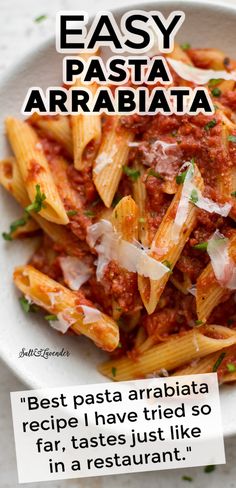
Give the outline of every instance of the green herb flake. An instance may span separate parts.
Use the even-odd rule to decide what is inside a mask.
[[[234,143],[236,143],[236,135],[232,135],[232,134],[228,136],[228,141]]]
[[[111,372],[112,372],[112,376],[115,377],[116,377],[116,373],[117,369],[114,367],[112,367]]]
[[[235,191],[231,193],[232,198],[233,197],[236,197],[236,191]]]
[[[115,196],[112,202],[112,208],[114,208],[119,202],[122,198],[122,196],[118,194],[118,195]]]
[[[24,312],[29,313],[30,311],[31,304],[30,303],[24,296],[23,296],[19,298],[19,301],[22,308]]]
[[[194,246],[193,245],[193,249],[204,251],[206,251],[208,246],[208,242],[206,241],[201,243],[200,243]]]
[[[183,184],[185,180],[187,172],[187,170],[182,173],[176,176],[176,183],[179,184]]]
[[[196,189],[193,189],[190,197],[190,201],[194,204],[196,204],[198,201],[198,193]]]
[[[236,368],[235,364],[231,363],[229,363],[225,366],[227,366],[227,370],[230,372],[236,372]]]
[[[4,232],[3,234],[2,232],[2,236],[4,240],[8,241],[12,241],[13,240],[11,234],[12,233],[8,233]]]
[[[217,371],[224,358],[226,354],[225,352],[221,353],[220,355],[213,366],[212,371],[215,372]]]
[[[180,44],[182,45],[180,46],[183,50],[187,50],[191,48],[191,45],[188,43],[182,43],[184,44]]]
[[[84,215],[91,218],[95,216],[95,213],[91,210],[86,210],[82,213],[84,213]]]
[[[216,126],[217,122],[216,119],[213,119],[209,121],[204,127],[205,130],[208,131],[212,128]]]
[[[98,198],[93,202],[92,202],[91,206],[94,207],[98,204],[101,203],[101,199],[99,198]]]
[[[172,264],[167,260],[165,260],[161,263],[168,268],[169,268],[170,272],[172,269]]]
[[[46,199],[46,195],[43,193],[41,193],[40,185],[38,183],[35,188],[36,189],[36,193],[34,202],[29,205],[25,208],[25,212],[30,213],[28,212],[34,211],[32,212],[38,213],[43,209],[41,208],[46,208],[46,205],[43,203]]]
[[[45,320],[50,321],[56,321],[57,320],[57,316],[53,314],[49,315],[46,315],[45,318],[44,316]]]
[[[205,466],[204,471],[206,473],[210,473],[214,471],[215,470],[215,466],[213,465],[207,465],[209,466]]]
[[[164,178],[161,174],[157,172],[152,168],[150,169],[149,169],[147,174],[149,175],[147,176],[152,176],[158,179],[163,180],[164,180]]]
[[[191,476],[185,475],[183,477],[182,475],[182,480],[185,481],[192,482],[193,480],[193,478]]]
[[[201,320],[196,320],[195,323],[195,325],[199,326],[197,325],[202,325],[203,323],[203,321]]]
[[[219,84],[220,82],[221,84],[222,79],[210,79],[209,82],[209,87],[213,87]]]
[[[213,88],[211,92],[214,97],[220,97],[221,95],[221,91],[218,87],[214,87],[216,88]]]
[[[133,181],[137,181],[137,180],[140,176],[140,171],[135,169],[136,168],[132,168],[128,166],[123,166],[123,172]]]
[[[4,239],[8,241],[12,241],[12,234],[20,227],[24,226],[27,222],[29,218],[29,217],[26,213],[26,215],[15,221],[10,225],[10,229],[9,233],[3,233],[2,235]]]
[[[139,219],[139,223],[145,223],[146,221],[146,219],[144,217],[140,217]]]
[[[47,19],[47,15],[45,14],[41,14],[43,15],[37,16],[34,20],[34,22],[39,23]]]
[[[119,342],[117,348],[120,349],[122,348],[122,346],[121,342]]]
[[[227,320],[227,325],[229,325],[229,326],[233,324],[234,323],[234,319],[230,318]]]
[[[67,216],[70,216],[68,217],[73,216],[77,215],[78,211],[76,210],[68,210],[67,212]]]

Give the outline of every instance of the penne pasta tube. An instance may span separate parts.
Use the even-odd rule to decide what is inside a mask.
[[[220,90],[222,94],[223,94],[229,91],[233,91],[235,86],[235,81],[233,80],[222,80],[217,86]]]
[[[167,56],[173,59],[184,62],[186,64],[191,65],[193,64],[190,57],[189,56],[185,50],[181,48],[181,47],[179,44],[175,43],[174,46],[174,48],[171,53],[168,53]]]
[[[124,240],[131,242],[138,239],[138,208],[135,202],[130,195],[122,198],[113,210],[111,222],[116,232],[118,232]]]
[[[90,114],[82,113],[84,114],[72,115],[71,118],[72,131],[74,151],[74,164],[75,168],[81,171],[87,167],[92,162],[93,162],[99,147],[101,140],[102,129],[101,114]],[[77,78],[74,84],[74,87],[85,87],[89,89],[94,97],[98,88],[97,82],[95,82],[88,85],[84,84],[80,78]],[[89,53],[83,53],[79,56],[86,61],[93,55]],[[94,55],[98,55],[98,52],[95,52]]]
[[[141,378],[153,373],[157,373],[163,368],[169,371],[174,370],[187,363],[196,359],[201,358],[236,343],[236,331],[220,326],[214,325],[210,325],[191,330],[191,331],[173,336],[167,341],[152,347],[138,356],[135,361],[128,357],[123,357],[119,359],[112,359],[100,365],[99,370],[102,374],[116,381],[123,381]],[[115,367],[115,378],[113,372]],[[215,338],[219,335],[218,339]]]
[[[134,136],[131,131],[122,126],[119,116],[109,116],[109,120],[107,119],[106,127],[103,132],[100,148],[96,157],[93,170],[93,179],[98,192],[106,207],[110,207],[119,184],[122,174],[122,168],[127,162],[129,150],[129,143],[133,140]]]
[[[220,285],[220,284],[215,276],[212,265],[213,264],[209,263],[199,276],[197,280],[196,287],[196,307],[198,319],[204,322],[207,320],[211,313],[214,308],[221,303],[223,299],[227,297],[230,291]],[[236,262],[236,256],[235,252],[236,248],[236,237],[234,234],[229,240],[229,254],[233,261]]]
[[[196,208],[189,200],[186,219],[179,232],[177,240],[173,239],[173,230],[175,217],[178,206],[179,206],[182,193],[182,184],[180,186],[167,211],[158,229],[151,246],[150,255],[156,260],[161,262],[165,261],[173,269],[196,223]],[[153,313],[166,284],[170,276],[170,273],[166,273],[163,277],[158,280],[151,280],[143,276],[138,276],[138,284],[141,297],[146,309],[149,314]],[[195,164],[193,179],[195,187],[202,191],[203,188],[203,180],[197,167]]]
[[[55,184],[47,161],[37,135],[33,128],[25,122],[9,117],[6,121],[6,125],[7,133],[18,163],[19,167],[30,201],[33,203],[36,197],[37,184],[42,195],[45,194],[46,198],[39,214],[48,220],[60,224],[67,224],[69,220]]]
[[[134,199],[139,209],[139,238],[142,244],[146,247],[151,244],[148,233],[147,215],[146,208],[146,190],[145,185],[142,178],[144,174],[145,170],[143,165],[136,162],[134,166],[136,170],[140,173],[140,177],[135,180],[132,185]]]
[[[12,157],[13,158],[8,158],[0,161],[0,183],[6,190],[12,194],[19,204],[23,207],[25,207],[30,204],[30,201],[27,192],[25,188],[24,183],[17,164],[16,159]]]
[[[58,142],[70,157],[73,158],[73,148],[72,131],[70,125],[69,117],[57,115],[55,116],[41,116],[35,112],[30,118],[30,122],[37,128],[41,131],[43,135],[52,140]]]
[[[30,218],[24,225],[20,225],[15,231],[11,232],[11,236],[13,240],[14,239],[30,237],[37,231],[39,230],[39,226],[36,221]]]
[[[71,291],[29,265],[16,268],[14,274],[14,283],[20,291],[31,298],[34,303],[45,309],[51,314],[55,314],[62,326],[66,326],[66,330],[69,328],[77,334],[83,334],[89,338],[99,347],[107,351],[112,351],[118,346],[119,340],[119,330],[117,324],[109,317],[92,306],[85,300],[81,302],[77,294]]]

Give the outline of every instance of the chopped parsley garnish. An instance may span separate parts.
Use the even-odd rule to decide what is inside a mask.
[[[233,324],[234,323],[234,319],[230,318],[227,320],[227,323],[229,326]]]
[[[122,198],[122,196],[118,194],[118,195],[115,196],[112,202],[112,207],[114,208],[119,202]]]
[[[46,207],[47,206],[43,203],[46,198],[45,194],[41,192],[40,187],[41,186],[37,184],[35,188],[36,188],[36,194],[34,202],[27,206],[24,210],[24,216],[19,219],[15,221],[10,225],[10,229],[9,233],[3,233],[2,235],[4,239],[8,241],[12,241],[12,234],[20,227],[24,226],[28,221],[30,216],[29,217],[29,212],[33,211],[37,213],[41,211],[41,209]]]
[[[209,466],[205,466],[204,471],[206,473],[210,473],[214,471],[215,470],[215,466],[213,465],[207,465]]]
[[[115,377],[116,377],[116,368],[114,367],[112,367],[111,372],[112,372],[112,376]]]
[[[92,202],[91,206],[94,207],[102,201],[100,200],[102,199],[98,198],[93,202]]]
[[[39,23],[45,20],[46,20],[47,16],[48,15],[44,14],[39,16],[34,19],[34,22]]]
[[[213,87],[219,84],[222,80],[223,79],[217,79],[213,78],[215,79],[210,79],[209,82],[209,87]]]
[[[218,87],[214,87],[216,88],[213,88],[211,92],[214,97],[220,97],[221,95],[221,91]]]
[[[72,216],[77,215],[78,211],[76,210],[68,210],[67,212],[67,216],[70,216],[68,217]]]
[[[38,183],[35,188],[36,188],[36,193],[35,197],[34,202],[29,205],[25,208],[25,212],[30,213],[28,212],[34,211],[32,212],[38,213],[43,209],[41,208],[46,208],[46,205],[43,203],[46,199],[46,195],[43,193],[41,193],[40,185]]]
[[[122,348],[122,346],[121,342],[119,342],[117,348]]]
[[[191,45],[188,43],[182,43],[184,44],[180,44],[182,45],[180,46],[183,50],[187,50],[190,49]]]
[[[232,198],[233,197],[236,197],[236,191],[235,191],[231,193]]]
[[[93,211],[89,210],[86,210],[82,213],[84,213],[84,215],[91,218],[95,216],[95,213]]]
[[[158,179],[163,180],[164,180],[164,178],[161,174],[157,172],[152,168],[150,169],[149,169],[147,174],[149,175],[147,176],[152,176]]]
[[[193,249],[204,251],[208,250],[207,249],[208,243],[207,241],[200,243],[193,246]]]
[[[181,184],[184,183],[187,172],[187,170],[182,173],[176,176],[176,182],[177,184]]]
[[[137,181],[137,180],[140,176],[140,171],[135,169],[136,168],[132,168],[128,166],[123,166],[123,172],[131,179],[133,180],[131,181]]]
[[[228,141],[234,143],[236,143],[236,136],[234,135],[229,135],[228,137]]]
[[[46,315],[45,318],[44,316],[45,320],[49,321],[53,321],[57,320],[57,316],[53,314],[49,315]]]
[[[205,130],[207,131],[214,127],[215,127],[215,126],[217,123],[216,119],[213,119],[209,121],[204,127]]]
[[[212,371],[215,372],[217,371],[224,358],[226,354],[224,351],[223,354],[222,352],[213,366]]]
[[[195,323],[197,325],[202,325],[203,323],[203,321],[201,320],[196,320]]]
[[[230,372],[236,372],[236,368],[235,364],[231,363],[229,363],[225,366],[227,366],[227,370]]]
[[[196,189],[193,189],[191,193],[190,200],[191,202],[195,204],[196,203],[198,202],[198,193]]]
[[[27,222],[29,218],[29,217],[26,213],[26,215],[15,221],[10,225],[10,229],[9,233],[5,233],[5,232],[2,234],[3,238],[8,241],[12,241],[12,234],[20,227],[24,226]]]
[[[183,475],[185,476],[182,476],[182,480],[190,482],[194,481],[193,480],[193,478],[187,475]]]
[[[139,223],[145,223],[146,221],[147,220],[143,217],[142,217],[140,218],[139,219]]]
[[[169,268],[170,272],[172,269],[172,264],[167,260],[165,260],[161,263],[168,268]]]
[[[39,309],[38,308],[35,304],[30,303],[30,301],[25,297],[23,296],[19,298],[19,300],[20,304],[24,312],[28,313],[31,312],[35,312]]]

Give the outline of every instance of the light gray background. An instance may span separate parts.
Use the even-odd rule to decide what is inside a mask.
[[[17,379],[13,375],[6,366],[0,363],[0,488],[15,488],[19,486],[31,488],[83,488],[137,488],[141,487],[160,488],[177,488],[190,486],[194,488],[236,488],[236,438],[226,440],[226,452],[227,464],[223,466],[218,466],[213,473],[205,474],[202,468],[198,468],[132,475],[122,475],[114,477],[104,477],[82,480],[72,480],[60,482],[50,482],[18,485],[17,478],[9,392],[24,389],[24,385]],[[0,0],[0,76],[24,54],[35,47],[41,42],[54,34],[54,22],[56,10],[86,10],[91,14],[97,11],[135,3],[141,3],[140,0],[91,0],[82,1],[76,0]],[[48,19],[38,24],[34,22],[34,18],[45,13]],[[193,483],[181,480],[183,475],[193,476]],[[230,3],[236,2],[236,0],[226,0]],[[212,0],[215,4],[217,0]]]

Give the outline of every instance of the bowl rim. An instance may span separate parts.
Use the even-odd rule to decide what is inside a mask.
[[[161,0],[157,4],[153,1],[135,3],[130,5],[113,8],[110,11],[116,16],[121,15],[129,9],[131,10],[140,9],[161,10],[169,6],[174,9],[183,11],[186,6],[189,10],[193,6],[198,12],[205,8],[220,13],[223,9],[226,13],[235,15],[236,19],[236,4],[230,3],[224,0],[215,0],[214,2],[211,0]],[[63,56],[67,54],[57,53],[55,43],[55,34],[45,39],[47,40],[40,41],[33,47],[29,49],[20,57],[18,61],[8,68],[7,68],[0,81],[0,93],[6,86],[13,76],[14,78],[22,68],[23,64],[27,70],[28,65],[32,63],[32,58],[35,57],[35,53],[42,55],[45,51],[49,49],[54,45],[56,54]],[[19,370],[15,368],[15,362],[7,356],[7,352],[5,352],[4,348],[0,348],[0,359],[20,381],[25,386],[30,389],[40,388],[34,382],[30,375],[25,375]],[[229,431],[226,426],[224,437],[233,437],[236,433],[236,424],[235,428]],[[96,13],[97,12],[93,11],[89,14],[89,24],[93,19]],[[2,122],[2,118],[0,118],[0,122]]]

